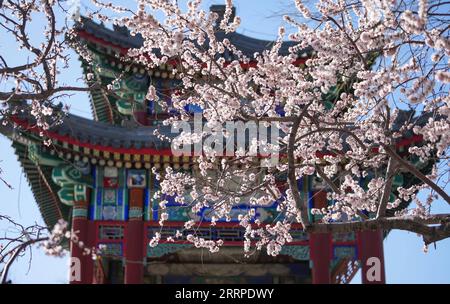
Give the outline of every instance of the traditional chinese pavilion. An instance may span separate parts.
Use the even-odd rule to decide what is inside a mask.
[[[305,234],[299,226],[294,226],[293,233],[294,241],[285,246],[278,257],[270,257],[263,251],[248,258],[243,257],[243,231],[235,221],[219,222],[213,229],[208,222],[208,209],[195,214],[169,200],[170,220],[162,228],[158,223],[160,215],[158,201],[152,198],[159,186],[150,168],[154,167],[162,169],[171,164],[175,169],[195,172],[196,168],[192,156],[177,157],[172,155],[168,142],[159,140],[153,133],[158,128],[161,134],[168,133],[170,129],[161,125],[161,121],[169,115],[156,102],[145,98],[150,82],[156,87],[160,99],[165,100],[170,110],[170,93],[181,81],[171,72],[174,66],[169,63],[151,71],[122,59],[129,48],[139,47],[142,43],[140,36],[130,36],[126,29],[117,27],[111,30],[86,18],[76,25],[76,33],[94,59],[95,64],[81,63],[85,74],[90,75],[88,83],[100,80],[106,87],[120,74],[120,80],[114,84],[115,96],[108,95],[101,87],[90,93],[93,121],[70,114],[61,123],[44,132],[45,137],[53,140],[50,146],[45,146],[39,130],[27,116],[16,116],[15,121],[20,128],[3,127],[2,132],[9,137],[28,180],[46,225],[52,227],[60,218],[68,220],[86,246],[103,248],[99,259],[94,260],[84,255],[78,246],[71,246],[71,255],[81,261],[81,278],[74,277],[72,283],[315,283],[348,283],[361,264],[364,271],[367,257],[378,257],[383,263],[383,231],[340,234]],[[225,240],[219,253],[212,254],[205,250],[193,248],[191,244],[184,240],[161,244],[153,248],[148,245],[155,232],[161,232],[162,236],[173,236],[189,218],[197,220],[196,234],[205,238]],[[323,184],[319,180],[303,179],[299,183],[302,194],[308,198],[310,207],[323,207],[329,204]],[[241,50],[250,55],[270,47],[272,42],[254,39],[235,32],[226,36]],[[257,216],[264,222],[271,222],[277,215],[276,202],[271,206],[257,207]],[[407,151],[408,144],[421,139],[408,134],[396,145],[399,152]],[[399,173],[395,178],[394,187],[414,182],[412,177]],[[299,56],[296,64],[302,65],[305,59],[311,55],[311,50],[304,50]],[[280,51],[286,53],[291,44],[286,41]],[[224,6],[212,6],[211,9],[221,13]],[[381,283],[385,281],[383,267]],[[192,231],[182,230],[185,236]],[[245,204],[235,208],[248,208]],[[363,282],[369,282],[363,275]],[[218,32],[218,37],[226,34]],[[311,220],[319,220],[312,215]]]

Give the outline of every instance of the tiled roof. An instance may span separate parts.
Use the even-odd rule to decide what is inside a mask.
[[[109,29],[103,24],[99,24],[88,18],[82,17],[81,22],[76,25],[77,30],[84,31],[93,36],[122,48],[138,48],[142,46],[143,40],[140,35],[132,36],[125,29],[117,27],[114,29]],[[274,41],[264,40],[253,38],[236,32],[228,33],[221,31],[216,31],[216,38],[220,41],[226,38],[248,57],[252,58],[255,52],[261,53],[263,51],[269,49],[273,46]],[[289,48],[297,44],[296,42],[290,41],[285,41],[282,45],[279,53],[286,56],[289,52]],[[310,48],[306,48],[300,52],[299,56],[305,56],[313,50]]]
[[[170,134],[171,126],[140,126],[128,128],[103,122],[93,120],[70,114],[64,118],[63,123],[52,128],[51,131],[63,136],[68,136],[81,142],[89,143],[94,145],[109,146],[115,148],[153,148],[158,149],[166,147],[169,143],[165,141],[161,141],[154,133],[156,129],[162,134],[169,137],[173,137],[177,134]]]

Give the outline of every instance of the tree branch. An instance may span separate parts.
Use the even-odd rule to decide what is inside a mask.
[[[398,164],[408,171],[413,174],[423,182],[429,186],[437,193],[449,204],[450,204],[450,197],[442,188],[437,185],[432,181],[416,168],[407,161],[405,160],[401,157],[387,145],[383,145],[387,153],[398,162]]]
[[[0,278],[0,284],[6,284],[9,270],[13,263],[20,253],[24,250],[29,246],[43,241],[48,240],[48,237],[44,237],[42,238],[32,239],[25,242],[19,245],[14,251],[11,256],[5,264],[4,268],[2,270],[2,274]]]
[[[396,161],[393,157],[390,157],[388,162],[384,188],[381,196],[376,218],[385,217],[386,215],[387,206],[392,190],[392,186],[395,173],[397,168]]]
[[[426,246],[427,245],[444,239],[450,237],[450,213],[444,216],[440,215],[437,220],[441,223],[437,226],[429,226],[423,222],[423,219],[417,218],[380,218],[359,222],[333,223],[329,223],[323,224],[319,223],[313,224],[306,228],[306,232],[323,233],[329,232],[336,233],[342,233],[366,230],[372,230],[379,229],[388,230],[397,229],[416,233],[421,235]],[[433,222],[431,215],[429,221]]]

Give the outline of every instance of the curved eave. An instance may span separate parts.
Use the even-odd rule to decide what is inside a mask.
[[[171,133],[171,126],[143,126],[132,128],[127,128],[93,120],[70,114],[64,118],[62,123],[44,132],[46,136],[52,139],[79,147],[95,150],[123,154],[172,155],[169,142],[160,140],[155,132],[170,138],[175,138],[180,133]],[[42,131],[35,126],[31,126],[28,121],[24,119],[14,118],[14,122],[20,126],[24,131],[38,133]],[[422,141],[422,136],[414,135],[407,138],[400,139],[396,145],[397,149]],[[325,154],[318,152],[318,157],[323,157]],[[378,148],[374,148],[375,153]]]
[[[177,135],[170,132],[171,126],[162,126],[158,127],[152,126],[145,126],[133,128],[127,128],[81,117],[70,114],[64,118],[62,123],[44,132],[47,137],[58,141],[82,148],[124,154],[153,154],[164,155],[170,153],[170,149],[164,150],[170,147],[170,143],[161,141],[154,133],[158,129],[161,134],[171,138]],[[35,126],[31,126],[26,119],[14,118],[15,123],[19,125],[24,132],[39,133],[41,130]]]
[[[84,33],[88,34],[90,38],[95,37],[100,40],[96,41],[107,45],[114,46],[126,50],[130,48],[140,48],[143,44],[143,40],[141,36],[135,36],[125,35],[122,33],[106,28],[103,24],[99,24],[86,17],[81,17],[81,22],[78,22],[75,27],[79,33]]]
[[[96,121],[98,121],[110,123],[114,123],[114,117],[111,104],[109,99],[107,95],[102,88],[98,88],[91,90],[90,95],[90,105],[93,116]],[[85,64],[82,65],[84,74],[88,74],[88,70]],[[88,82],[90,86],[95,82],[93,80],[89,81]]]
[[[32,162],[27,156],[27,147],[23,144],[13,140],[12,145],[15,151],[15,153],[27,179],[40,212],[47,227],[51,228],[57,223],[59,219],[63,219],[68,220],[70,212],[70,207],[63,205],[56,194],[59,188],[51,182],[51,173],[52,169],[51,167],[39,166]]]

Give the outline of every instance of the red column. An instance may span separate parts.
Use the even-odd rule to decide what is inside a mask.
[[[362,276],[361,274],[363,284],[385,284],[385,271],[384,264],[383,241],[383,234],[381,230],[367,230],[359,232],[358,236],[359,240],[359,256],[361,261],[362,267]]]
[[[86,284],[93,284],[94,276],[94,261],[92,258],[92,250],[95,250],[96,246],[95,241],[96,232],[95,225],[94,221],[88,220],[87,221],[87,230],[86,247],[90,249],[91,250],[91,254],[87,255],[86,258],[84,271],[85,271]]]
[[[310,246],[310,257],[312,264],[312,284],[331,284],[330,263],[332,257],[331,253],[332,247],[332,241],[330,233],[311,233],[309,242]]]
[[[311,233],[310,236],[310,257],[312,265],[312,284],[331,284],[330,262],[332,258],[332,238],[331,233]],[[320,190],[314,192],[314,208],[325,208],[328,206],[327,195],[326,191]]]
[[[84,249],[80,247],[80,242],[71,242],[70,248],[71,254],[70,272],[69,277],[70,284],[88,284],[86,274],[87,270],[86,255],[84,255]],[[87,235],[87,219],[80,217],[73,217],[72,222],[72,233],[76,233],[78,239],[84,243],[86,239]]]
[[[88,209],[90,193],[89,189],[85,187],[80,187],[76,189],[75,201],[72,211],[72,233],[75,233],[77,241],[72,241],[70,245],[71,255],[70,276],[69,278],[70,284],[92,284],[93,278],[93,264],[92,255],[88,254],[87,250],[92,250],[95,244],[95,230],[94,223],[88,220]]]
[[[144,259],[144,227],[142,219],[143,193],[144,195],[143,189],[137,188],[129,189],[129,203],[130,205],[129,220],[127,224],[126,235],[125,258],[126,258],[125,271],[125,284],[142,284],[144,275],[144,267],[143,263]]]

